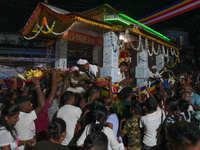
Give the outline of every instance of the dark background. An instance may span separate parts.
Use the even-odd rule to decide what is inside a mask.
[[[137,20],[139,18],[149,14],[177,1],[179,0],[48,0],[48,3],[55,6],[66,10],[72,12],[82,12],[94,8],[98,6],[106,3],[110,5],[116,9]],[[22,29],[26,22],[33,12],[39,2],[44,2],[40,0],[0,0],[0,32],[18,32]],[[200,7],[191,11],[187,12],[175,17],[161,22],[151,26],[150,27],[158,31],[161,31],[165,29],[179,29],[189,32],[189,41],[191,45],[198,49],[200,41]],[[197,54],[200,55],[198,51]]]

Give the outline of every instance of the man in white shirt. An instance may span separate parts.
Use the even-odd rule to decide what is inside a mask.
[[[160,140],[161,123],[164,121],[165,117],[165,116],[162,112],[162,110],[158,107],[157,106],[157,101],[153,98],[148,98],[146,101],[146,103],[147,115],[141,117],[140,122],[140,128],[143,128],[144,132],[143,141],[143,150],[148,150],[155,147],[158,147],[161,141]]]
[[[66,91],[61,97],[61,99],[60,103],[62,107],[59,110],[56,117],[61,118],[65,121],[67,129],[66,127],[66,130],[67,134],[65,138],[61,144],[67,146],[72,139],[73,138],[75,129],[77,122],[79,119],[82,113],[82,111],[79,107],[73,106],[73,105],[75,101],[75,97],[73,93],[69,91]]]
[[[157,71],[157,66],[153,65],[155,66],[152,66],[152,71],[149,71],[149,78],[154,79],[162,78],[161,77],[161,76]]]
[[[82,65],[85,69],[87,74],[91,79],[100,77],[100,67],[97,67],[99,66],[89,64],[89,62],[87,60],[83,59],[79,59],[77,62],[78,65]]]
[[[18,136],[20,141],[24,141],[29,140],[35,138],[35,125],[34,121],[37,117],[42,112],[45,107],[45,97],[40,87],[40,80],[33,77],[32,80],[32,81],[35,85],[35,87],[37,95],[38,106],[33,110],[33,105],[31,102],[29,97],[25,96],[20,96],[15,99],[15,103],[17,103],[20,107],[19,121],[16,123],[15,128],[17,130]],[[20,146],[19,145],[18,150],[24,150],[24,146]]]

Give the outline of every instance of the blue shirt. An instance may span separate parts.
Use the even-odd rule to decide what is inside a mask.
[[[198,94],[192,93],[191,96],[191,103],[196,105],[200,107],[200,96]]]

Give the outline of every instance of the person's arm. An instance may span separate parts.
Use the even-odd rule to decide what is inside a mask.
[[[127,78],[129,79],[125,79],[119,82],[120,86],[121,85],[133,82],[133,79],[131,78]]]
[[[18,146],[25,145],[30,145],[28,146],[32,147],[36,144],[36,140],[35,139],[31,139],[29,140],[19,141],[18,144]]]
[[[12,91],[17,90],[17,78],[13,77],[9,79],[11,80],[9,81],[13,82],[12,89],[11,87],[11,92],[14,92]]]
[[[152,98],[155,98],[151,92],[150,91],[148,87],[149,86],[146,86],[146,90]]]
[[[34,77],[33,76],[32,81],[35,85],[35,88],[37,95],[38,106],[35,108],[35,112],[38,117],[39,115],[43,110],[45,107],[45,97],[42,91],[40,86],[40,82],[39,79],[38,79]]]
[[[98,66],[97,65],[98,71],[96,75],[97,75],[97,78],[101,77],[100,76],[100,72],[101,68]]]
[[[141,104],[142,103],[141,92],[141,87],[138,87],[138,100]]]
[[[109,98],[112,102],[113,97],[112,86],[112,76],[111,78],[110,76],[108,85],[109,89]]]
[[[68,78],[68,76],[66,76],[64,77],[63,86],[61,92],[62,93],[58,96],[57,101],[59,103],[60,103],[60,99],[63,94],[67,91],[67,89],[69,86],[67,82]]]
[[[200,107],[194,104],[189,101],[189,103],[193,108],[195,110],[200,111]]]
[[[54,99],[57,89],[56,76],[56,70],[53,70],[52,73],[52,82],[51,91],[47,99],[49,102],[51,106],[53,102],[53,100]]]
[[[26,87],[23,89],[23,93],[20,95],[24,96],[28,96],[29,94],[29,87]]]

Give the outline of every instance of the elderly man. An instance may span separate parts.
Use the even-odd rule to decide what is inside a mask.
[[[183,100],[189,101],[189,104],[195,109],[193,110],[199,111],[200,109],[200,96],[197,94],[195,92],[191,86],[185,86],[183,87],[185,91],[185,92],[182,93],[182,99],[185,99]]]
[[[71,86],[66,90],[69,91],[76,93],[83,94],[85,93],[85,88],[84,90],[85,84],[83,80],[82,82],[83,77],[87,76],[86,75],[83,71],[82,73],[77,66],[73,66],[71,69],[71,70],[73,73],[70,78],[71,79],[70,81],[71,85],[70,83]]]
[[[92,79],[100,77],[100,67],[97,67],[99,66],[89,64],[89,62],[85,59],[79,59],[77,63],[78,65],[82,65],[85,69],[86,70],[86,74],[88,75],[90,79]]]
[[[154,79],[162,78],[161,77],[161,76],[157,71],[157,66],[153,65],[155,66],[152,66],[151,71],[149,71],[149,78]]]

